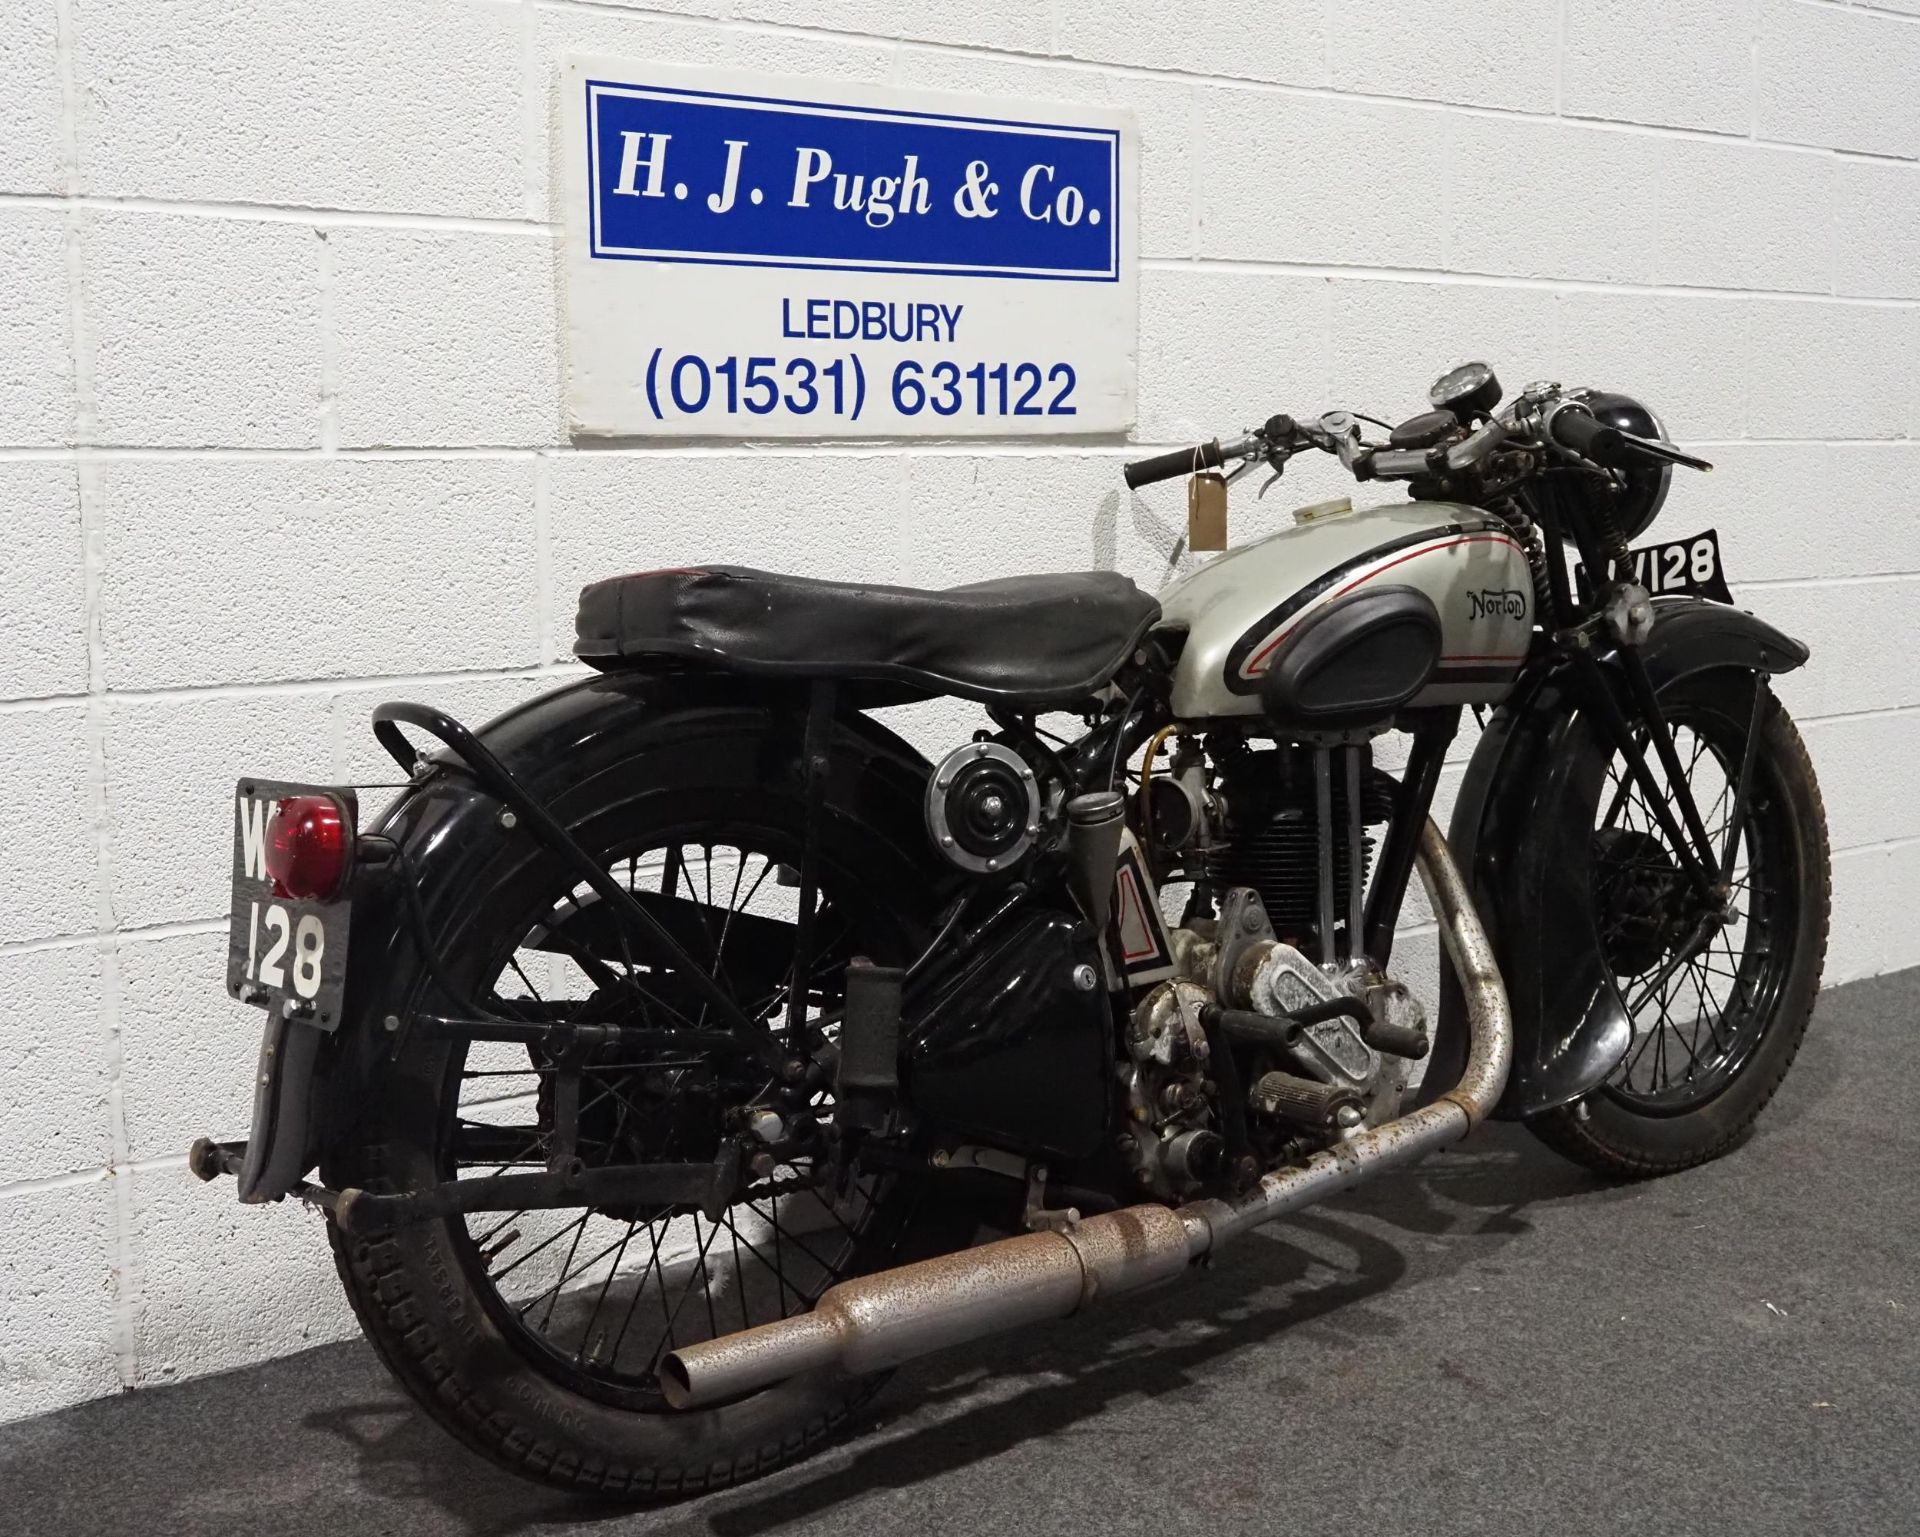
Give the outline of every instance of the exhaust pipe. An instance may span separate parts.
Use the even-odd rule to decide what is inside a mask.
[[[857,1376],[1029,1323],[1068,1316],[1104,1297],[1168,1281],[1233,1237],[1466,1136],[1491,1111],[1505,1087],[1512,1055],[1512,1027],[1503,982],[1466,886],[1438,829],[1429,820],[1422,834],[1418,866],[1467,1005],[1470,1057],[1459,1082],[1442,1098],[1315,1155],[1304,1164],[1265,1175],[1253,1189],[1231,1200],[1205,1199],[1177,1209],[1146,1203],[1085,1220],[1063,1232],[1035,1232],[839,1283],[823,1294],[813,1311],[672,1351],[661,1360],[661,1384],[668,1402],[678,1410],[703,1407],[762,1389],[800,1373],[828,1369]]]

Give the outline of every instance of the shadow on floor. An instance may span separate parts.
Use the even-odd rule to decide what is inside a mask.
[[[1626,1245],[1655,1250],[1676,1219],[1735,1190],[1760,1211],[1799,1197],[1771,1165],[1799,1167],[1851,1120],[1862,1083],[1886,1084],[1885,1039],[1859,1039],[1856,1031],[1815,1031],[1754,1149],[1707,1171],[1703,1183],[1609,1186],[1560,1160],[1517,1126],[1490,1125],[1466,1145],[1245,1238],[1189,1283],[1119,1301],[1062,1324],[1032,1328],[905,1368],[840,1446],[766,1480],[671,1507],[603,1509],[508,1476],[456,1445],[415,1410],[358,1340],[216,1378],[91,1404],[0,1430],[1,1526],[38,1537],[72,1533],[392,1533],[501,1537],[547,1531],[680,1533],[748,1537],[785,1529],[836,1530],[866,1503],[906,1493],[1004,1488],[1008,1471],[1080,1464],[1100,1438],[1210,1432],[1228,1416],[1256,1415],[1258,1441],[1328,1435],[1327,1360],[1378,1375],[1413,1330],[1430,1356],[1450,1342],[1427,1338],[1437,1288],[1443,1313],[1508,1270],[1503,1252],[1547,1221],[1555,1231],[1519,1248],[1526,1275],[1509,1283],[1510,1306],[1553,1314],[1544,1289],[1584,1285],[1575,1267]],[[1869,1011],[1872,1024],[1909,1010],[1918,990],[1903,983]],[[1822,1002],[1830,1024],[1850,1014],[1851,988]],[[1510,1326],[1551,1336],[1561,1324],[1550,1316]],[[1366,1447],[1327,1445],[1327,1459],[1372,1455]],[[1889,1114],[1909,1110],[1916,1094],[1904,1086],[1887,1106]],[[1324,1368],[1311,1388],[1298,1375],[1310,1353]],[[1268,1469],[1262,1499],[1286,1488]],[[1286,1353],[1258,1349],[1292,1334]],[[1107,1530],[1095,1507],[1083,1530]],[[1472,1340],[1472,1319],[1446,1320]]]
[[[831,1511],[865,1492],[926,1482],[1039,1437],[1065,1435],[1118,1399],[1203,1394],[1209,1362],[1314,1322],[1341,1316],[1356,1339],[1394,1333],[1393,1319],[1365,1316],[1364,1303],[1403,1282],[1409,1265],[1393,1235],[1477,1235],[1482,1242],[1457,1251],[1460,1260],[1529,1230],[1524,1211],[1535,1201],[1608,1200],[1612,1192],[1556,1159],[1515,1128],[1490,1127],[1470,1150],[1443,1156],[1373,1190],[1355,1193],[1241,1241],[1189,1285],[1121,1300],[1094,1315],[984,1341],[958,1363],[948,1357],[902,1369],[840,1456],[818,1459],[767,1481],[653,1513],[644,1529],[748,1537]],[[481,1537],[636,1520],[633,1507],[599,1508],[503,1474],[454,1443],[416,1411],[359,1340],[200,1382],[82,1406],[0,1435],[0,1464],[22,1532],[58,1532],[63,1512],[92,1532],[228,1530],[208,1507],[207,1491],[265,1483],[298,1496],[270,1528],[281,1532],[353,1530],[369,1504],[437,1509],[451,1529]],[[72,1448],[113,1445],[112,1479],[76,1480]],[[1427,1259],[1423,1281],[1450,1273]]]

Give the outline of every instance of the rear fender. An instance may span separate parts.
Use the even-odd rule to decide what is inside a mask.
[[[1611,749],[1592,722],[1577,710],[1569,673],[1544,670],[1527,676],[1489,722],[1473,755],[1455,803],[1448,841],[1466,875],[1505,979],[1515,1030],[1514,1066],[1496,1114],[1517,1119],[1578,1099],[1604,1081],[1631,1042],[1631,1024],[1599,953],[1587,887],[1595,786]],[[1656,623],[1640,651],[1656,693],[1703,671],[1725,668],[1780,675],[1805,663],[1809,649],[1748,612],[1699,598],[1656,599]],[[1427,1079],[1434,1092],[1449,1087],[1465,1059],[1466,1033],[1463,1004],[1449,970],[1443,967],[1442,1008]],[[1618,669],[1618,655],[1609,655],[1602,666]]]
[[[362,833],[388,839],[407,856],[357,871],[343,1023],[311,1053],[276,1053],[287,1065],[256,1112],[255,1130],[273,1145],[253,1151],[252,1165],[270,1174],[247,1193],[248,1200],[276,1200],[317,1164],[324,1168],[350,1139],[370,1085],[388,1060],[393,1034],[380,1010],[388,977],[412,974],[421,964],[407,882],[418,883],[426,929],[444,941],[458,927],[460,894],[501,854],[514,832],[502,823],[500,802],[477,788],[448,750],[426,755],[427,768]],[[625,674],[590,678],[531,700],[479,728],[476,734],[529,793],[551,805],[563,792],[624,761],[639,730],[656,728],[668,716],[753,716],[767,751],[791,759],[798,775],[805,691],[720,675],[641,676]],[[930,766],[896,734],[858,711],[846,710],[836,722],[825,807],[891,830],[895,842],[924,837],[920,807]]]

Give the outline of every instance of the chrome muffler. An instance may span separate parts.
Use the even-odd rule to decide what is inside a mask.
[[[1491,1111],[1504,1089],[1512,1057],[1512,1026],[1503,984],[1466,885],[1438,829],[1429,820],[1422,834],[1418,866],[1467,1007],[1471,1051],[1459,1083],[1436,1101],[1315,1155],[1304,1164],[1266,1175],[1244,1196],[1197,1201],[1178,1209],[1146,1203],[1085,1220],[1062,1232],[1035,1232],[839,1283],[823,1294],[813,1311],[672,1351],[661,1360],[661,1385],[670,1405],[687,1410],[731,1399],[805,1372],[828,1369],[851,1375],[867,1373],[1029,1323],[1069,1316],[1101,1298],[1168,1281],[1231,1238],[1466,1136]]]

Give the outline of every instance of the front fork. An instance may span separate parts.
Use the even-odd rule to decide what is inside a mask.
[[[1717,872],[1720,860],[1704,825],[1674,739],[1636,648],[1623,645],[1620,654],[1642,730],[1636,732],[1589,648],[1576,644],[1571,651],[1574,667],[1582,682],[1582,700],[1624,761],[1628,773],[1670,844],[1694,892],[1704,902],[1719,905]],[[1651,743],[1668,778],[1665,794],[1655,779],[1644,751]]]
[[[1616,576],[1601,602],[1583,618],[1578,618],[1564,563],[1548,561],[1548,600],[1560,629],[1552,634],[1553,648],[1569,660],[1580,682],[1581,702],[1609,738],[1672,849],[1699,904],[1708,933],[1726,920],[1733,859],[1747,801],[1769,674],[1756,670],[1753,710],[1724,847],[1715,850],[1641,650],[1656,620],[1651,598],[1644,588],[1619,578],[1626,573],[1627,548],[1616,527],[1595,531],[1582,519],[1567,519],[1556,494],[1543,494],[1535,506],[1550,540],[1556,545],[1563,530],[1571,534],[1589,571]],[[1640,731],[1628,718],[1595,654],[1601,647],[1609,647],[1622,672]],[[1668,780],[1664,795],[1645,757],[1645,746],[1651,743]]]
[[[1621,708],[1591,650],[1577,646],[1571,650],[1587,705],[1626,764],[1630,776],[1675,853],[1697,903],[1691,929],[1627,1008],[1631,1017],[1732,918],[1732,876],[1741,830],[1751,797],[1759,737],[1764,727],[1771,675],[1764,670],[1754,670],[1752,706],[1722,843],[1717,850],[1704,823],[1685,767],[1637,646],[1623,643],[1619,655],[1641,724],[1638,732]],[[1666,774],[1668,790],[1679,811],[1662,795],[1646,760],[1645,749],[1650,742]]]

